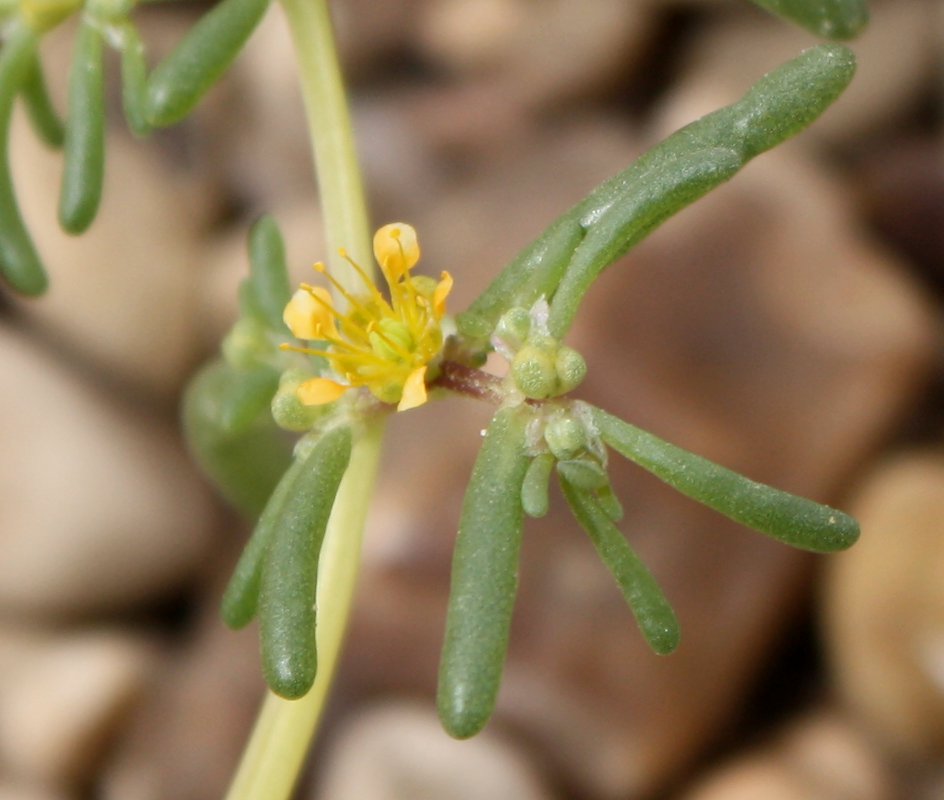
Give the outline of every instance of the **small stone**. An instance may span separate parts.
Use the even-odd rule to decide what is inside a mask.
[[[691,790],[683,794],[681,800],[800,800],[836,800],[840,798],[854,798],[858,800],[890,800],[904,795],[894,787],[889,770],[868,740],[835,710],[824,709],[810,713],[781,732],[772,740],[710,771],[707,776],[697,780]]]
[[[163,657],[147,693],[133,711],[122,736],[99,773],[96,796],[102,800],[167,800],[174,797],[190,800],[217,800],[224,796],[236,770],[265,691],[259,660],[258,632],[255,626],[237,632],[224,627],[219,610],[220,597],[238,556],[238,543],[235,538],[225,546],[205,577],[205,589],[196,600],[196,619],[184,642]]]
[[[28,783],[24,784],[13,782],[0,782],[0,800],[73,800],[73,794],[43,786],[39,786]]]
[[[51,635],[1,630],[0,635],[0,761],[7,775],[51,786],[75,788],[92,775],[131,705],[146,684],[151,658],[151,646],[138,638],[114,630],[94,630]]]
[[[552,796],[542,784],[535,767],[515,742],[493,731],[486,731],[470,741],[459,742],[444,735],[432,707],[399,702],[384,704],[362,711],[346,722],[329,746],[315,797],[321,800],[448,800],[549,800]]]
[[[532,108],[550,107],[559,112],[561,103],[599,91],[634,64],[643,54],[643,44],[654,17],[644,3],[627,4],[618,0],[596,0],[592,4],[576,0],[535,3],[525,0],[452,0],[429,4],[419,23],[419,44],[423,52],[467,82],[478,82],[507,101]]]
[[[189,578],[213,539],[214,515],[209,497],[175,436],[173,423],[132,411],[100,389],[86,384],[36,345],[6,327],[0,326],[0,438],[5,444],[0,473],[0,606],[4,611],[37,614],[58,619],[97,613],[159,598]]]
[[[944,454],[932,451],[904,453],[878,467],[860,486],[850,509],[861,522],[863,536],[856,546],[827,564],[824,598],[824,637],[842,698],[892,752],[915,759],[944,753],[944,534]]]

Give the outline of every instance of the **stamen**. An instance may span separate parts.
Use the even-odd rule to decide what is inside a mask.
[[[375,283],[362,267],[355,261],[349,255],[345,248],[339,248],[339,254],[349,265],[353,267],[364,283],[375,298],[385,303],[384,298],[377,288]]]
[[[353,295],[346,290],[330,273],[322,262],[318,262],[314,266],[315,269],[325,276],[325,277],[338,292],[343,297],[355,308],[369,316],[371,316],[369,309]],[[334,314],[340,316],[335,309]]]

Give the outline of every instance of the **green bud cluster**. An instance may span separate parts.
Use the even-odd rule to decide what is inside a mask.
[[[544,400],[565,394],[578,387],[586,376],[587,366],[582,356],[574,349],[562,344],[547,333],[546,319],[547,303],[541,300],[529,311],[521,307],[514,307],[504,314],[498,322],[493,337],[497,349],[510,360],[512,381],[516,389],[527,398],[535,400]]]

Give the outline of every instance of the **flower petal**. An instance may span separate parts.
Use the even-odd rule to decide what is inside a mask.
[[[350,387],[325,378],[312,378],[300,384],[296,392],[298,398],[305,405],[324,405],[335,401],[341,397]]]
[[[420,251],[415,230],[412,226],[404,223],[391,223],[380,228],[375,233],[373,243],[375,257],[389,283],[395,283],[419,261]]]
[[[427,365],[414,369],[409,375],[405,381],[401,398],[397,408],[398,411],[404,411],[417,407],[426,403],[428,398],[425,382],[425,374],[427,370]]]
[[[283,320],[293,334],[298,338],[307,340],[337,338],[337,331],[333,315],[330,293],[322,287],[303,286],[294,293],[283,313]]]
[[[436,318],[441,319],[446,310],[446,299],[451,291],[453,286],[453,279],[449,272],[443,271],[441,274],[441,279],[435,289],[433,296],[433,307]]]

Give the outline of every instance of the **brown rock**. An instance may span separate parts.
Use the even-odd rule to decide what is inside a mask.
[[[829,179],[795,155],[760,160],[727,187],[681,215],[602,279],[588,298],[570,341],[587,356],[591,375],[578,393],[675,442],[766,482],[823,500],[876,443],[909,400],[929,366],[931,315],[888,256],[854,232],[846,198]],[[613,476],[627,510],[622,526],[680,613],[684,641],[675,655],[658,659],[648,651],[611,579],[569,515],[558,505],[526,535],[519,600],[497,719],[512,725],[572,784],[591,797],[621,797],[654,790],[704,746],[734,710],[781,628],[794,615],[811,563],[808,557],[732,525],[614,458]],[[488,409],[466,403],[418,412],[394,420],[376,528],[368,539],[368,566],[342,680],[344,694],[407,690],[432,697],[446,593],[449,556],[462,493]],[[582,125],[497,163],[441,202],[427,223],[417,220],[430,269],[448,265],[457,274],[457,307],[540,226],[585,191],[582,180],[623,166],[634,148],[630,137],[610,134],[611,148],[582,147],[592,134],[607,142],[603,130]],[[441,460],[421,444],[429,441],[449,455]],[[580,165],[559,154],[579,154]]]
[[[904,453],[880,466],[860,487],[852,507],[862,523],[863,536],[856,548],[829,564],[824,593],[824,639],[828,645],[838,690],[845,702],[894,753],[913,758],[940,755],[944,748],[944,597],[942,579],[944,572],[944,456],[932,451]]]

